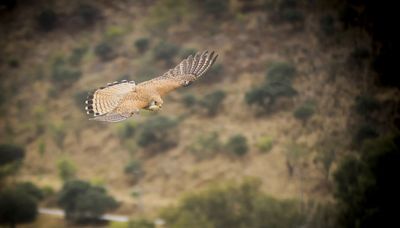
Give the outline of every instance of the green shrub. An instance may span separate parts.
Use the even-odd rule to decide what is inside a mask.
[[[90,26],[94,24],[101,18],[102,14],[100,10],[96,7],[92,5],[83,3],[84,4],[79,4],[77,8],[75,9],[75,13],[74,13],[80,20],[82,24],[86,26]]]
[[[60,178],[64,181],[67,181],[72,179],[75,178],[76,172],[77,169],[75,165],[70,159],[66,158],[62,158],[57,161],[57,163],[58,173]]]
[[[0,224],[7,224],[11,227],[16,227],[16,224],[25,223],[29,223],[35,220],[37,216],[38,212],[38,206],[36,200],[30,195],[24,191],[22,191],[19,189],[3,189],[0,193]]]
[[[11,144],[0,144],[0,166],[3,166],[12,163],[16,162],[20,162],[24,159],[25,155],[25,149],[19,146]]]
[[[203,134],[198,137],[189,145],[188,149],[196,158],[201,159],[209,158],[211,157],[222,148],[218,133],[216,132],[212,132],[207,134]]]
[[[316,105],[315,102],[311,101],[306,101],[293,112],[294,117],[304,122],[305,122],[310,118],[312,117],[315,112]]]
[[[41,11],[39,15],[37,15],[36,20],[38,27],[43,31],[48,32],[54,29],[56,26],[58,18],[56,13],[51,9],[46,9],[42,11]]]
[[[167,41],[161,41],[155,46],[154,51],[154,56],[156,60],[162,60],[166,62],[168,64],[172,64],[175,57],[179,52],[179,47],[174,44],[166,42]]]
[[[293,79],[296,74],[296,68],[292,65],[288,63],[284,62],[278,62],[270,65],[266,73],[266,80],[268,84],[280,83],[283,84],[291,85]]]
[[[271,107],[276,101],[279,97],[291,97],[297,95],[297,91],[289,85],[282,84],[278,83],[273,83],[275,84],[265,84],[260,87],[257,87],[253,88],[245,94],[245,100],[247,104],[251,105],[255,105],[260,109],[266,112],[270,110]]]
[[[230,152],[238,156],[242,156],[246,154],[247,153],[249,148],[248,147],[247,138],[244,136],[239,134],[231,137],[229,139],[225,147]]]
[[[189,108],[194,107],[197,103],[197,101],[196,96],[190,93],[187,93],[182,96],[182,103],[184,104],[185,108]]]
[[[215,91],[206,95],[205,96],[200,102],[199,100],[199,105],[205,109],[208,116],[215,116],[221,108],[223,102],[226,96],[226,94],[224,91],[218,90],[216,91]]]
[[[274,142],[273,138],[269,136],[264,136],[259,138],[256,145],[259,150],[263,153],[267,153],[271,151],[272,147],[273,149]]]
[[[245,96],[245,100],[248,105],[255,105],[258,109],[263,111],[268,112],[279,97],[291,97],[297,95],[297,91],[291,86],[293,78],[296,74],[296,70],[295,67],[288,63],[273,63],[268,69],[266,75],[266,81],[261,85],[250,90],[246,92]]]
[[[108,195],[105,189],[101,187],[97,186],[92,186],[87,182],[79,180],[73,180],[65,183],[62,189],[59,194],[58,201],[59,206],[63,208],[66,214],[66,220],[76,223],[82,223],[93,222],[98,221],[101,216],[106,212],[110,210],[115,209],[118,205],[114,198]]]
[[[261,185],[260,181],[252,180],[247,180],[240,184],[229,184],[222,186],[215,186],[201,192],[189,195],[182,199],[178,206],[173,206],[165,208],[161,213],[161,217],[165,220],[169,227],[181,228],[186,227],[202,228],[221,227],[295,227],[304,225],[306,221],[306,217],[300,212],[299,202],[292,200],[279,200],[271,197],[263,193],[260,189]]]
[[[134,43],[135,48],[137,49],[139,53],[143,54],[148,50],[150,43],[150,39],[146,37],[142,37],[142,38],[137,39]]]
[[[51,78],[52,80],[55,84],[58,89],[62,89],[70,86],[78,80],[80,79],[81,75],[81,71],[77,70],[75,70],[72,68],[66,65],[65,61],[61,58],[57,58],[52,65],[52,73]]]
[[[178,123],[176,120],[162,116],[158,116],[156,117],[150,118],[144,123],[139,126],[137,138],[137,142],[140,147],[147,149],[154,152],[160,152],[165,151],[177,145],[178,141],[177,142],[176,132],[174,132]]]
[[[113,25],[115,26],[109,26],[106,31],[105,34],[107,40],[111,41],[115,41],[118,37],[122,37],[127,32],[127,28],[125,28],[121,26]]]
[[[0,181],[4,178],[10,175],[14,174],[18,171],[22,164],[22,162],[25,156],[25,149],[19,146],[11,144],[0,144]]]
[[[44,186],[41,190],[43,194],[43,195],[45,198],[51,196],[55,194],[55,190],[50,186]]]
[[[362,96],[357,96],[355,101],[356,101],[355,107],[356,111],[358,114],[363,116],[367,116],[371,113],[380,109],[381,106],[379,102],[374,98],[368,95],[360,95]]]
[[[108,61],[112,59],[115,55],[113,48],[109,42],[105,41],[104,41],[96,45],[94,52],[95,51],[96,56],[102,60],[103,61]]]
[[[88,49],[89,48],[83,47],[79,47],[81,48],[74,48],[68,60],[70,64],[74,65],[78,65],[80,64],[83,57],[86,53]]]
[[[22,191],[26,193],[32,197],[37,201],[39,201],[43,199],[44,198],[44,194],[42,190],[32,183],[30,182],[24,182],[20,183],[17,183],[15,187],[15,190],[18,191]]]
[[[130,175],[136,181],[140,179],[144,174],[144,171],[143,171],[141,162],[138,160],[132,160],[125,166],[124,170],[125,174]]]

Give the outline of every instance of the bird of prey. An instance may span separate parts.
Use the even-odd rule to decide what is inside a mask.
[[[93,114],[92,120],[111,122],[117,122],[125,120],[140,112],[138,110],[145,109],[153,111],[160,110],[163,104],[162,96],[180,87],[185,87],[189,85],[207,72],[216,60],[218,56],[213,52],[204,51],[193,56],[191,55],[175,67],[169,70],[161,76],[149,80],[136,85],[134,81],[123,80],[119,82],[108,83],[108,85],[95,90],[92,94],[87,97],[86,104],[87,114]]]

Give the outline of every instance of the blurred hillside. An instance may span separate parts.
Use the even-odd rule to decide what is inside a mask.
[[[280,0],[224,1],[143,0],[139,1],[21,1],[16,5],[2,6],[0,13],[0,90],[0,143],[22,145],[27,151],[20,170],[9,181],[30,181],[43,188],[59,191],[65,181],[77,178],[105,188],[121,205],[115,212],[133,217],[153,217],[164,207],[176,204],[182,196],[204,189],[211,185],[228,181],[241,182],[249,177],[259,179],[261,191],[277,199],[296,199],[302,202],[312,201],[324,204],[333,202],[333,173],[342,157],[355,153],[365,140],[393,131],[400,96],[398,88],[385,85],[398,85],[379,76],[379,68],[370,67],[379,63],[376,38],[368,29],[344,23],[352,8],[341,1],[324,2]],[[211,71],[188,88],[182,88],[166,97],[163,110],[156,113],[144,111],[136,118],[116,124],[89,121],[84,109],[84,102],[87,92],[111,82],[126,79],[141,82],[160,75],[191,54],[205,50],[215,50],[220,56]],[[57,207],[52,197],[42,203],[44,206]]]

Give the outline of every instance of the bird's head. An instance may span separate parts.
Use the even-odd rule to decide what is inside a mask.
[[[152,100],[149,105],[148,108],[149,110],[153,111],[157,111],[161,109],[162,107],[163,102],[160,100]]]

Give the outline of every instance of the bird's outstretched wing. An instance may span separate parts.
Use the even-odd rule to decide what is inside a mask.
[[[189,85],[207,72],[216,60],[218,56],[214,51],[210,53],[207,50],[201,53],[197,53],[193,56],[191,55],[180,63],[176,67],[169,70],[161,76],[145,82],[138,85],[143,86],[147,86],[155,88],[158,93],[162,96],[171,91],[183,86],[187,86]]]
[[[88,96],[86,101],[86,105],[87,114],[93,114],[94,118],[91,119],[102,121],[116,122],[130,117],[132,113],[127,113],[125,114],[121,112],[115,113],[116,109],[119,108],[120,103],[126,95],[135,90],[135,85],[134,81],[127,82],[129,81],[125,80],[119,82],[109,83],[106,87],[102,87],[96,90],[92,94]]]

